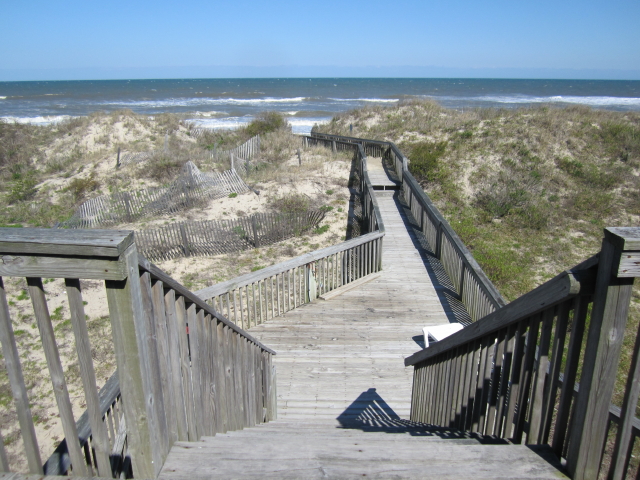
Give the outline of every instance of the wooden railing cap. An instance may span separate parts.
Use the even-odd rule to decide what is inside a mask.
[[[640,227],[609,227],[605,229],[605,238],[606,238],[622,251],[629,251],[640,250]]]
[[[101,230],[97,229],[85,230],[76,230],[37,228],[0,228],[0,254],[8,253],[15,254],[33,254],[110,257],[119,257],[133,242],[133,231],[125,230]]]

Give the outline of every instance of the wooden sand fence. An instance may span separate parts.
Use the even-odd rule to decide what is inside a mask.
[[[212,221],[178,222],[155,229],[142,230],[135,233],[135,241],[139,251],[148,259],[152,261],[166,260],[183,256],[213,255],[237,252],[266,245],[299,235],[319,225],[325,215],[324,210],[311,210],[306,212],[289,214],[275,213],[263,213],[230,220]]]
[[[209,160],[220,161],[218,160],[229,158],[233,155],[239,157],[249,160],[259,152],[260,148],[260,136],[256,135],[237,147],[227,150],[218,150],[214,145],[214,149],[194,156],[194,159]],[[153,157],[162,153],[162,150],[125,153],[119,156],[116,165],[117,168],[132,164],[139,163],[152,159]],[[190,131],[190,137],[198,138],[209,129],[197,128]],[[169,154],[165,147],[164,154]]]
[[[207,200],[223,198],[232,193],[243,193],[249,190],[247,186],[234,170],[230,170],[220,173],[202,173],[192,162],[188,162],[184,165],[181,175],[168,187],[147,188],[131,192],[119,192],[109,195],[98,196],[83,203],[70,219],[57,226],[65,228],[92,228],[133,221],[144,216],[173,213],[192,207]]]

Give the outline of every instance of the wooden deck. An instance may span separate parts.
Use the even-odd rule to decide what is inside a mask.
[[[390,178],[382,162],[382,159],[378,157],[367,157],[367,166],[370,180],[375,189],[388,190],[399,188],[399,183],[397,180]]]
[[[274,320],[253,328],[249,332],[278,352],[274,360],[277,369],[278,413],[280,419],[298,419],[308,421],[335,421],[339,416],[342,421],[358,415],[361,404],[358,400],[362,394],[374,389],[396,415],[407,418],[409,414],[413,370],[403,366],[403,359],[421,348],[423,326],[447,323],[455,319],[454,309],[441,299],[447,288],[434,286],[435,273],[423,249],[415,248],[418,241],[414,232],[407,228],[405,210],[391,192],[378,192],[377,197],[387,232],[383,244],[383,269],[381,277],[327,301],[319,300]]]
[[[478,478],[564,478],[548,452],[537,453],[523,446],[503,445],[483,445],[463,432],[431,428],[409,422],[413,369],[404,367],[403,359],[422,348],[422,330],[424,326],[468,321],[468,315],[453,293],[441,266],[416,228],[405,205],[399,200],[398,191],[375,192],[386,231],[383,243],[383,270],[378,277],[329,300],[321,299],[250,329],[250,333],[276,351],[278,420],[260,427],[203,438],[201,442],[174,444],[160,476],[164,479],[231,478],[403,478],[461,478],[471,475]],[[395,186],[377,161],[378,172],[387,178],[376,177],[376,185]],[[517,463],[516,470],[504,470],[506,460]],[[368,162],[376,172],[376,161]]]

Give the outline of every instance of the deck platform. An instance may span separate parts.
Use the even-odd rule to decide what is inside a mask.
[[[367,167],[370,180],[374,189],[377,190],[395,190],[400,188],[399,182],[390,176],[386,170],[381,157],[367,157]]]
[[[255,428],[203,438],[201,442],[179,442],[174,445],[159,478],[339,478],[431,478],[450,479],[471,476],[475,478],[565,478],[548,452],[537,453],[524,446],[504,445],[484,445],[464,433],[431,428],[409,422],[413,368],[405,368],[403,359],[423,347],[422,327],[469,320],[464,306],[457,300],[447,277],[396,191],[390,189],[397,184],[387,176],[380,159],[371,159],[369,167],[377,186],[383,186],[376,195],[386,232],[383,242],[382,271],[378,277],[326,300],[318,300],[250,329],[251,334],[276,351],[278,420]],[[503,468],[515,461],[517,470]]]
[[[413,368],[404,368],[403,359],[422,348],[422,327],[429,325],[437,325],[455,321],[454,310],[442,293],[447,288],[439,285],[425,249],[421,248],[403,206],[393,192],[379,192],[377,196],[386,231],[383,243],[383,268],[381,277],[334,298],[309,304],[273,320],[250,329],[250,333],[277,352],[274,362],[277,368],[278,414],[280,419],[336,422],[339,416],[343,420],[359,415],[358,398],[373,388],[395,414],[406,419],[409,414]]]

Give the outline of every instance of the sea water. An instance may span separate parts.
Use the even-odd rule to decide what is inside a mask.
[[[579,104],[597,108],[625,111],[631,110],[640,111],[640,81],[576,80],[443,79],[318,78],[272,78],[268,79],[199,79],[0,82],[0,118],[9,121],[45,124],[98,111],[129,109],[139,114],[178,113],[200,126],[210,128],[234,128],[247,123],[262,111],[273,110],[283,113],[296,133],[308,133],[315,124],[325,122],[336,114],[367,105],[393,105],[410,98],[429,98],[448,108],[463,109],[482,107],[499,108],[513,108],[544,104],[564,105]]]

